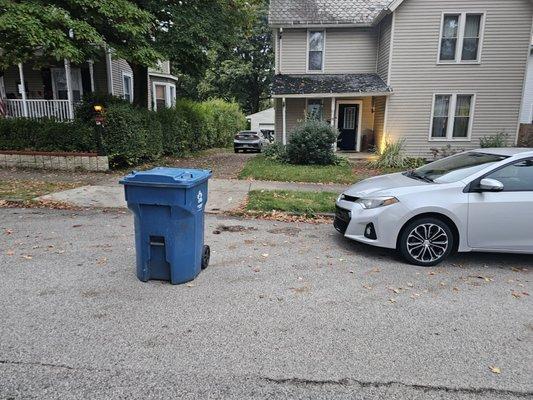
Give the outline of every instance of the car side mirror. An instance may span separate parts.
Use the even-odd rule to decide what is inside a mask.
[[[495,179],[487,178],[485,178],[480,181],[479,186],[480,191],[493,192],[498,192],[503,191],[504,187],[503,183]]]

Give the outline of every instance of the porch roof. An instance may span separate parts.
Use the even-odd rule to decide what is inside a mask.
[[[273,82],[273,97],[277,98],[282,97],[338,97],[361,96],[384,96],[392,94],[392,89],[376,74],[368,73],[366,74],[321,74],[291,75],[281,74],[275,75]]]

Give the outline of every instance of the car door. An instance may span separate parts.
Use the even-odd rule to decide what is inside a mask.
[[[468,243],[471,248],[486,250],[528,252],[533,252],[533,157],[510,163],[482,177],[497,180],[503,184],[503,191],[493,192],[476,190],[481,177],[472,183],[469,195],[468,218]]]

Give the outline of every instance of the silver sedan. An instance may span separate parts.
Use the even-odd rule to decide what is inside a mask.
[[[500,148],[469,151],[433,162],[415,170],[370,178],[354,185],[338,197],[334,227],[347,238],[375,246],[397,249],[409,263],[425,266],[433,266],[443,261],[454,251],[465,252],[473,251],[533,254],[533,149],[519,148]]]

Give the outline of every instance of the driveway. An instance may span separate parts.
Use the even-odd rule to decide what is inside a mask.
[[[159,282],[141,283],[136,279],[131,214],[123,212],[0,209],[0,311],[0,398],[5,399],[159,399],[166,398],[207,399],[511,399],[532,398],[532,350],[531,257],[477,254],[459,255],[439,268],[424,269],[403,264],[389,251],[374,249],[345,241],[328,225],[288,224],[207,216],[206,240],[213,250],[211,266],[190,285],[173,286]]]

